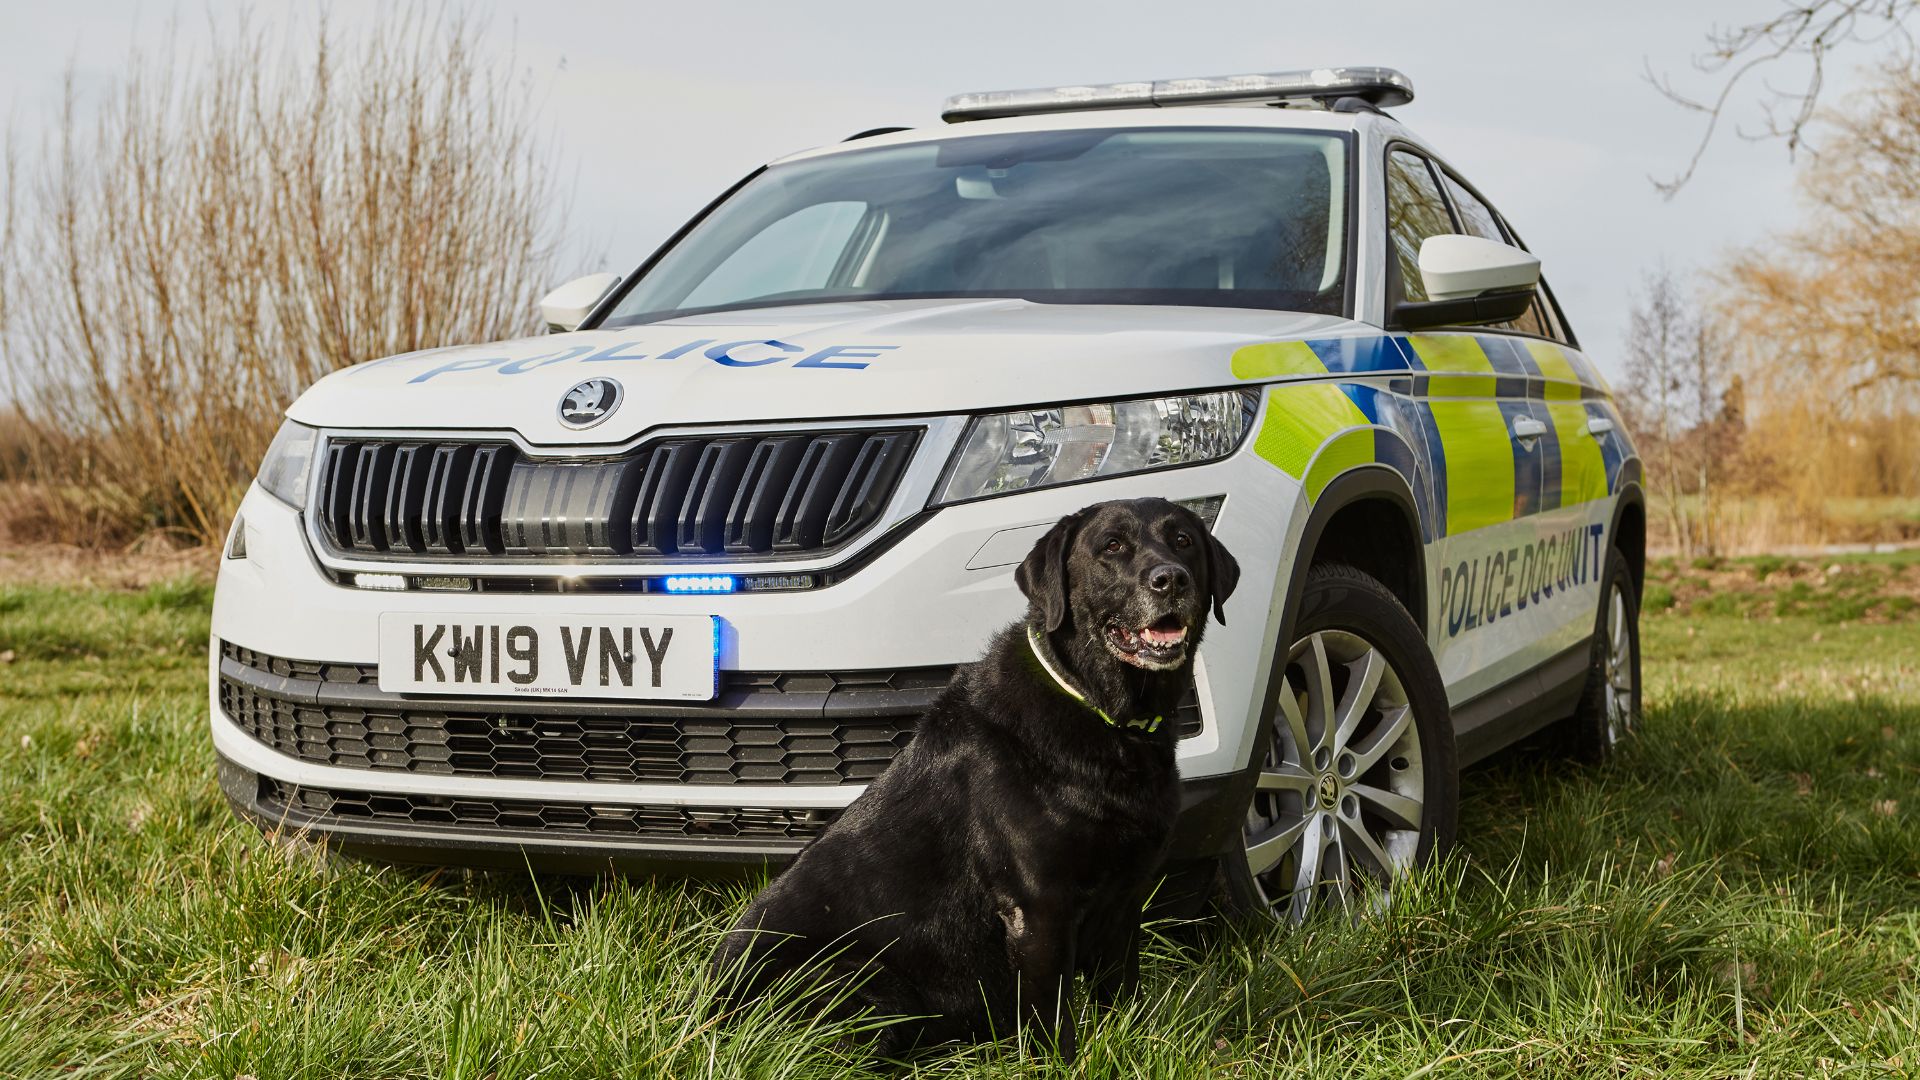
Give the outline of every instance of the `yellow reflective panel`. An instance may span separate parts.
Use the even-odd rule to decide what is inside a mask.
[[[1609,490],[1605,460],[1599,441],[1588,432],[1588,415],[1584,406],[1577,404],[1550,404],[1547,408],[1559,446],[1561,463],[1561,505],[1565,506],[1607,497]]]
[[[1328,437],[1345,428],[1368,425],[1366,417],[1336,383],[1316,383],[1303,385],[1279,386],[1269,392],[1267,412],[1253,444],[1256,453],[1296,479],[1302,477],[1314,454]]]
[[[1490,400],[1433,400],[1429,405],[1442,443],[1447,473],[1447,532],[1451,535],[1512,520],[1515,502],[1515,467],[1505,419],[1497,402]]]
[[[1556,343],[1541,341],[1528,341],[1526,346],[1542,376],[1547,380],[1545,384],[1545,397],[1549,400],[1578,400],[1581,395],[1580,378],[1565,351]]]
[[[1428,398],[1491,398],[1496,395],[1497,377],[1490,375],[1454,375],[1430,375],[1428,383]]]
[[[1434,335],[1412,335],[1407,340],[1428,371],[1494,374],[1494,368],[1475,337],[1468,334],[1438,334]]]
[[[1245,346],[1232,353],[1231,368],[1234,377],[1245,380],[1276,377],[1288,375],[1324,375],[1329,373],[1323,362],[1304,341],[1288,341]]]
[[[1360,465],[1370,464],[1376,461],[1375,431],[1370,428],[1346,431],[1326,444],[1314,459],[1304,482],[1309,502],[1315,501],[1327,485],[1342,472]]]

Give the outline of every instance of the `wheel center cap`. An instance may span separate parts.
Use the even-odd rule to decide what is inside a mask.
[[[1334,777],[1330,774],[1320,776],[1317,787],[1317,799],[1322,809],[1331,810],[1337,805],[1339,795],[1338,784]]]

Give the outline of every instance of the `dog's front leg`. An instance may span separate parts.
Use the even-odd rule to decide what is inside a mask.
[[[1110,1009],[1119,997],[1132,992],[1139,982],[1139,941],[1140,929],[1137,917],[1129,923],[1116,928],[1104,942],[1102,955],[1089,972],[1091,997],[1096,1004]]]
[[[1141,932],[1141,914],[1147,895],[1145,890],[1123,897],[1089,915],[1086,920],[1086,932],[1082,934],[1079,959],[1087,975],[1093,1001],[1103,1007],[1111,1007],[1119,997],[1132,991],[1139,982],[1139,944]]]
[[[1077,927],[1071,909],[1064,904],[1026,902],[1005,905],[1000,915],[1005,926],[1008,956],[1017,978],[1020,1012],[1026,1024],[1049,1040],[1065,1063],[1072,1064],[1077,1054],[1076,1026],[1069,1010],[1068,985],[1074,974],[1074,944]]]

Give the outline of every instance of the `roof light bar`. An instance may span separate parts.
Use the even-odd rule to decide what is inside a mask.
[[[1163,107],[1241,102],[1279,102],[1289,100],[1326,100],[1351,96],[1381,107],[1404,105],[1414,100],[1412,81],[1397,70],[1381,67],[1338,67],[1302,71],[969,93],[948,98],[941,113],[948,123],[1056,112],[1138,107]]]

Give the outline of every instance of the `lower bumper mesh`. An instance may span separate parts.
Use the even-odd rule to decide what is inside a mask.
[[[744,839],[809,840],[825,826],[836,811],[796,809],[657,805],[598,805],[531,800],[454,797],[301,787],[261,776],[260,810],[288,827],[383,824],[419,829],[499,833],[502,837],[549,838],[596,836],[611,838]]]

